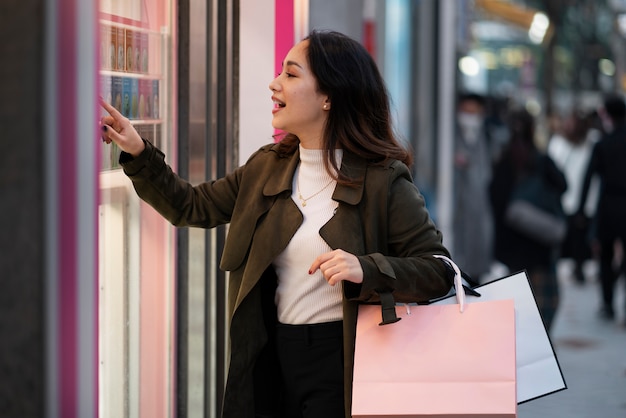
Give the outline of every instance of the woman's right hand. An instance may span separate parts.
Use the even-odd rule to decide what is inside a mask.
[[[100,104],[110,114],[101,118],[102,140],[108,144],[115,142],[121,150],[130,154],[134,157],[138,157],[145,148],[145,145],[142,139],[130,122],[128,118],[124,117],[118,110],[111,105],[100,98]]]

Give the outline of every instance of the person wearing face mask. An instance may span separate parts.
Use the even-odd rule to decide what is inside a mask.
[[[374,60],[361,44],[337,32],[314,31],[286,54],[281,72],[269,85],[273,107],[272,126],[286,135],[256,151],[245,164],[224,177],[194,186],[174,173],[166,163],[164,154],[148,141],[142,139],[127,119],[107,103],[101,103],[110,114],[102,119],[103,141],[116,143],[123,151],[119,160],[139,196],[176,226],[209,228],[230,223],[220,267],[230,272],[228,288],[230,360],[222,413],[222,418],[350,418],[351,391],[358,303],[380,301],[380,293],[391,293],[397,302],[426,301],[447,294],[455,276],[436,255],[449,255],[440,233],[428,214],[423,197],[413,183],[408,167],[413,157],[394,136],[388,93]]]
[[[454,144],[454,202],[452,254],[457,264],[463,268],[474,280],[479,281],[489,272],[492,260],[492,219],[488,193],[492,161],[490,149],[485,130],[486,106],[484,97],[474,93],[465,93],[458,98],[456,117],[457,132]]]

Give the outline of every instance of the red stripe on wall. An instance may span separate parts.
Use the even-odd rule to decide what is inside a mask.
[[[365,47],[374,58],[376,58],[376,26],[375,21],[371,20],[365,20],[363,27],[363,43]]]
[[[77,250],[76,163],[76,85],[77,71],[76,0],[58,0],[57,15],[57,41],[58,45],[57,70],[58,77],[57,82],[56,114],[59,157],[58,187],[59,193],[58,224],[59,276],[59,315],[58,320],[59,338],[58,342],[59,400],[60,416],[64,418],[75,418],[77,414],[77,272],[76,254]]]
[[[277,74],[281,72],[283,59],[294,44],[294,7],[293,0],[275,0],[275,73]]]
[[[294,41],[294,0],[275,0],[275,36],[274,53],[275,65],[274,76],[282,72],[282,63],[285,57],[293,45]],[[274,135],[275,141],[280,140],[280,131],[275,130]]]

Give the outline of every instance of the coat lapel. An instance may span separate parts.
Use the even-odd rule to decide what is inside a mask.
[[[367,162],[363,159],[357,157],[351,153],[345,152],[343,158],[341,168],[342,172],[351,178],[361,179],[360,183],[355,186],[338,185],[335,190],[332,198],[340,203],[335,215],[320,229],[320,235],[328,244],[331,248],[336,249],[340,248],[354,254],[363,254],[364,250],[364,241],[362,224],[358,204],[362,199],[364,188],[364,180],[366,173]],[[344,231],[355,231],[347,235]]]
[[[289,158],[282,161],[268,177],[263,188],[264,199],[272,201],[271,206],[267,212],[258,220],[250,248],[247,264],[245,268],[236,301],[237,307],[256,284],[263,273],[271,264],[276,257],[283,251],[303,221],[303,216],[291,198],[293,174],[299,162],[299,152],[297,151]]]

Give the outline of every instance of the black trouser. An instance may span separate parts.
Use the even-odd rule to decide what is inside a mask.
[[[603,307],[606,313],[613,315],[614,309],[613,303],[616,283],[621,273],[626,273],[626,260],[620,260],[619,266],[615,266],[615,253],[614,249],[616,241],[608,239],[601,242],[600,267],[600,277],[602,293]],[[626,245],[626,240],[622,242],[622,246]]]
[[[285,389],[284,398],[285,417],[292,418],[344,418],[343,345],[343,338],[342,321],[309,325],[290,325],[278,324],[276,338],[278,356]]]
[[[603,308],[606,313],[613,317],[613,309],[614,290],[617,280],[621,273],[626,273],[626,262],[621,259],[619,267],[615,266],[615,245],[617,241],[621,242],[622,248],[626,249],[626,223],[624,220],[624,213],[626,213],[626,197],[604,196],[603,204],[598,207],[597,219],[598,225],[598,231],[597,238],[600,244],[600,278],[602,289]]]

